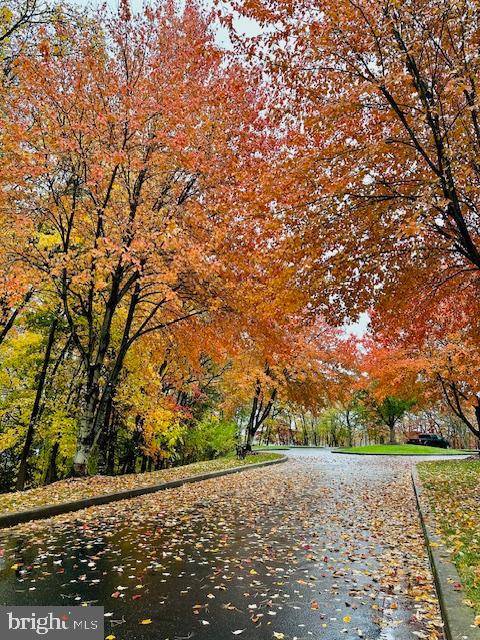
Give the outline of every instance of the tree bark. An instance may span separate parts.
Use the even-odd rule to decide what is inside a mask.
[[[87,475],[87,465],[88,459],[93,443],[94,436],[93,427],[95,420],[95,411],[97,403],[98,392],[96,392],[93,385],[88,385],[85,397],[85,406],[83,414],[81,418],[78,438],[77,449],[74,457],[73,464],[74,475],[79,477]]]
[[[57,481],[58,480],[57,463],[57,457],[59,449],[59,442],[60,441],[56,440],[52,448],[49,459],[49,463],[46,471],[44,481],[44,485],[47,485]]]
[[[108,447],[107,458],[106,475],[114,475],[115,471],[115,452],[117,432],[116,425],[116,414],[115,409],[112,405],[111,416],[109,428]]]
[[[390,423],[388,424],[389,430],[389,444],[394,445],[396,444],[395,429],[395,423]]]
[[[263,403],[263,395],[260,381],[257,381],[250,417],[247,426],[245,443],[247,447],[251,447],[255,436],[258,430],[268,417],[271,412],[277,397],[277,389],[275,388],[271,391],[269,400],[264,408]]]
[[[46,380],[47,373],[50,362],[52,349],[54,344],[56,331],[59,319],[55,318],[52,323],[49,333],[41,371],[39,376],[35,398],[30,417],[25,441],[20,459],[20,463],[16,483],[16,490],[24,490],[28,467],[28,459],[30,455],[31,448],[33,441],[36,424],[40,412],[41,402]]]
[[[9,317],[5,321],[3,325],[0,329],[0,344],[4,341],[7,335],[13,326],[17,318],[20,313],[25,307],[33,296],[33,289],[30,289],[26,294],[22,302],[14,309],[12,311]]]

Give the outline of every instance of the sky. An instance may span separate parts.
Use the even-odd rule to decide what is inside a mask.
[[[73,0],[73,3],[82,6],[97,6],[103,2],[95,2],[95,0]],[[139,10],[142,6],[144,0],[131,0],[131,8],[135,11]],[[107,0],[107,3],[110,7],[115,8],[118,6],[118,0]]]
[[[238,32],[250,36],[256,35],[260,32],[258,24],[255,21],[240,17],[235,20],[235,27]],[[219,46],[228,47],[230,42],[226,29],[218,26],[216,40]],[[103,0],[70,0],[75,4],[82,7],[92,6],[95,7],[103,4]],[[130,0],[130,5],[133,11],[139,11],[145,3],[145,0]],[[119,3],[118,0],[106,0],[107,5],[113,9],[117,8]],[[206,7],[213,7],[213,0],[201,0],[201,4]],[[180,4],[183,1],[179,0]]]
[[[72,0],[73,3],[82,6],[97,6],[103,3],[101,2],[95,2],[95,0]],[[139,10],[142,6],[144,0],[131,0],[130,4],[133,10],[135,11]],[[118,0],[107,0],[107,3],[110,7],[115,8],[118,6]]]

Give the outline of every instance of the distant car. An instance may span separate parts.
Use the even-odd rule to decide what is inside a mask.
[[[450,443],[444,438],[435,434],[419,434],[418,437],[411,438],[407,440],[407,444],[414,444],[424,446],[428,446],[441,448],[445,449],[450,447]]]

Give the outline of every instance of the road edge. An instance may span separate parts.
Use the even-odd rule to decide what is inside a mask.
[[[0,515],[0,529],[6,528],[31,521],[49,518],[58,515],[76,511],[93,506],[106,504],[182,486],[182,485],[206,480],[227,475],[238,473],[248,470],[284,463],[289,459],[283,454],[280,458],[246,465],[189,476],[183,478],[162,483],[94,496],[66,502],[38,507]]]
[[[467,457],[473,454],[469,452],[464,454],[462,453],[449,453],[451,454],[441,453],[398,453],[394,454],[384,453],[354,452],[335,450],[331,450],[331,453],[344,455],[367,456],[409,457],[423,457],[425,458],[429,456],[433,458],[437,457],[441,457],[446,459],[464,456]]]
[[[444,629],[447,640],[480,640],[480,628],[473,626],[474,612],[463,602],[465,595],[463,590],[459,591],[455,590],[453,585],[461,583],[457,570],[440,538],[435,532],[435,524],[428,500],[423,494],[423,487],[415,466],[412,470],[412,481],[419,517],[424,534],[425,542],[434,579],[438,598],[444,624]]]

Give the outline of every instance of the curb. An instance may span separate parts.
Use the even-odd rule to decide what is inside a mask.
[[[241,472],[248,470],[284,463],[289,459],[284,454],[281,458],[242,466],[195,475],[172,481],[111,493],[86,498],[57,504],[43,506],[11,513],[0,515],[0,529],[14,526],[26,522],[48,518],[57,515],[76,511],[93,506],[111,503],[143,495],[178,487],[183,485]]]
[[[462,453],[449,454],[435,453],[436,454],[428,453],[398,453],[394,454],[388,453],[378,453],[358,452],[338,451],[332,450],[331,453],[348,455],[365,456],[377,456],[400,457],[442,457],[447,459],[450,458],[455,459],[455,457],[465,456],[469,456],[472,454],[469,452],[464,454]]]
[[[461,583],[457,570],[451,559],[440,538],[435,532],[435,522],[428,501],[423,495],[423,488],[417,471],[414,467],[412,471],[412,481],[420,519],[434,579],[438,598],[444,624],[444,629],[447,640],[480,640],[480,628],[473,626],[474,612],[462,602],[465,596],[464,592],[455,590],[452,585]]]
[[[305,445],[278,445],[278,449],[274,446],[270,446],[265,448],[260,447],[253,450],[258,452],[262,451],[265,452],[272,451],[270,452],[281,451],[285,451],[299,449],[317,449],[329,451],[328,447],[321,446],[317,445],[318,446],[312,445],[313,446]]]

